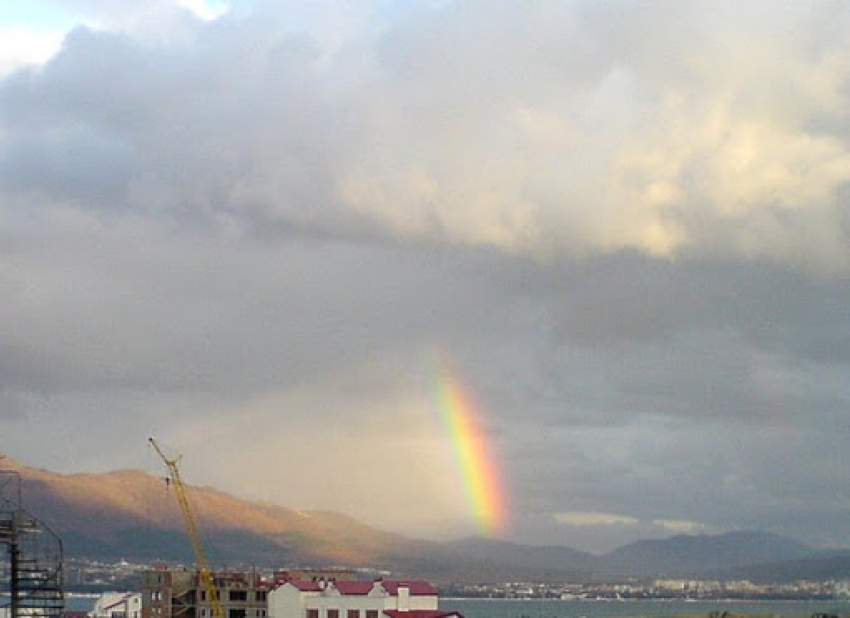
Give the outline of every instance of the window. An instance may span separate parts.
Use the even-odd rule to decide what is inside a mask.
[[[319,618],[319,613],[318,609],[307,609],[306,612],[306,618]]]
[[[255,594],[256,600],[257,601],[266,601],[267,599],[267,591],[263,590],[257,590]]]
[[[229,597],[230,601],[247,601],[247,590],[229,590]]]
[[[359,614],[360,614],[359,610],[355,609],[351,609],[347,610],[347,618],[359,618]]]
[[[228,618],[246,618],[247,612],[245,609],[229,609],[228,614]]]
[[[378,618],[378,611],[376,610],[366,610],[366,618]]]
[[[327,618],[339,618],[339,610],[337,609],[328,609],[327,612]]]

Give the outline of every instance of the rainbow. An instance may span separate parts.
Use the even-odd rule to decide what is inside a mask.
[[[503,492],[499,480],[498,470],[487,444],[486,437],[480,425],[471,396],[463,389],[459,381],[451,373],[445,363],[441,363],[437,383],[437,402],[445,428],[451,440],[472,512],[483,533],[492,536],[499,536],[503,534],[507,525],[507,510]]]

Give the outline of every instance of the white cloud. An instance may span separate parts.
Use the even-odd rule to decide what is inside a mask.
[[[520,33],[532,24],[546,32],[563,26],[562,40],[571,40],[571,21],[553,22],[546,13],[515,14],[515,4],[503,3],[494,20],[510,15],[513,32],[470,10],[430,17],[444,27],[414,41],[379,74],[366,101],[377,113],[366,116],[366,132],[352,141],[362,146],[340,175],[342,204],[376,220],[403,237],[433,238],[501,248],[510,252],[549,256],[551,252],[581,254],[633,249],[668,257],[708,254],[761,258],[796,267],[832,270],[850,267],[850,258],[838,238],[808,246],[784,220],[811,224],[806,239],[832,237],[841,226],[841,193],[850,183],[850,150],[845,135],[818,128],[818,124],[844,113],[850,47],[835,39],[820,54],[811,54],[808,37],[776,36],[775,32],[799,28],[795,10],[729,15],[746,20],[746,28],[709,23],[719,30],[706,32],[705,16],[693,7],[674,13],[678,34],[652,20],[672,19],[653,10],[640,17],[647,31],[630,41],[636,49],[618,50],[619,41],[597,41],[597,73],[577,75],[580,49],[574,44],[537,43],[519,47]],[[616,17],[595,15],[602,32]],[[464,35],[476,38],[468,51],[459,48]],[[452,63],[439,64],[444,55],[452,55]],[[423,78],[412,80],[406,72],[415,72]]]
[[[209,0],[176,0],[176,5],[188,10],[201,19],[208,21],[215,19],[227,13],[227,4],[224,2],[212,2]]]
[[[609,513],[597,512],[569,511],[565,512],[554,513],[553,517],[558,523],[573,526],[634,526],[638,524],[639,520],[633,517]]]
[[[655,520],[651,523],[666,530],[682,534],[693,534],[705,530],[705,526],[703,523],[683,520],[661,520]]]
[[[40,65],[56,53],[60,47],[65,34],[64,30],[53,30],[13,24],[0,24],[0,40],[4,41],[0,49],[0,79],[15,70],[28,66]]]
[[[832,273],[850,268],[840,197],[850,184],[850,144],[838,128],[849,100],[843,85],[850,70],[850,46],[841,38],[816,38],[825,25],[798,10],[734,9],[731,4],[711,17],[687,2],[666,14],[657,6],[636,16],[634,6],[615,12],[569,5],[530,11],[519,3],[505,1],[484,12],[478,4],[423,6],[396,14],[375,4],[355,7],[318,3],[304,10],[260,4],[228,14],[223,5],[191,4],[196,22],[182,18],[176,2],[160,2],[143,9],[130,4],[81,3],[91,22],[130,35],[102,47],[116,58],[95,83],[89,79],[83,37],[70,41],[51,78],[75,66],[80,84],[111,113],[109,131],[133,147],[138,157],[130,199],[146,206],[176,199],[184,208],[219,212],[249,220],[257,216],[343,234],[364,233],[398,239],[488,247],[537,258],[591,255],[632,249],[667,258],[729,255]],[[86,118],[103,134],[106,117]],[[145,118],[143,132],[127,122]]]

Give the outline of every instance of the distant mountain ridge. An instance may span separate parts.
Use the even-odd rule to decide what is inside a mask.
[[[23,466],[6,458],[2,460],[2,468],[16,470],[21,474],[24,506],[42,519],[64,538],[69,552],[83,555],[90,553],[149,559],[177,560],[191,558],[191,549],[185,535],[185,524],[173,491],[163,479],[138,470],[123,470],[99,474],[78,474],[64,475]],[[210,560],[235,561],[243,552],[246,558],[265,558],[290,561],[347,563],[356,560],[378,560],[388,545],[402,544],[408,540],[399,535],[378,530],[344,515],[328,511],[300,511],[279,506],[244,501],[212,488],[190,487],[193,512],[208,534]],[[144,543],[145,537],[150,537],[151,544]]]
[[[206,551],[213,565],[244,566],[342,565],[386,570],[400,576],[425,578],[436,582],[565,581],[597,581],[615,578],[698,577],[749,579],[756,581],[790,581],[818,575],[822,579],[840,574],[850,577],[850,551],[818,552],[796,541],[765,532],[732,532],[720,535],[676,536],[667,539],[638,541],[601,556],[561,546],[538,547],[478,538],[442,543],[413,539],[378,529],[339,513],[324,511],[301,511],[279,506],[241,500],[212,488],[190,487],[193,509],[204,530]],[[192,552],[175,496],[163,479],[135,469],[98,474],[61,474],[30,468],[6,458],[0,460],[0,468],[17,470],[21,474],[25,507],[53,528],[63,539],[68,557],[193,563]]]
[[[641,570],[650,570],[659,576],[704,575],[745,568],[750,565],[788,561],[810,556],[814,553],[811,548],[799,542],[770,533],[757,531],[743,532],[738,531],[719,535],[678,535],[667,539],[638,541],[615,550],[604,557],[605,569],[612,573],[619,571],[625,576]]]

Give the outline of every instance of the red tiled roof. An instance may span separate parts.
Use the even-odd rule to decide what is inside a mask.
[[[289,580],[282,583],[281,586],[287,583],[292,585],[300,591],[305,592],[317,592],[322,590],[322,587],[318,581],[304,580]]]
[[[399,587],[408,586],[411,595],[429,596],[436,596],[438,592],[437,588],[428,582],[424,581],[383,580],[381,583],[387,592],[394,596],[397,596]]]
[[[390,596],[397,596],[399,588],[408,587],[411,596],[436,596],[438,592],[437,588],[428,582],[424,581],[383,580],[369,581],[346,580],[321,582],[314,580],[292,580],[280,582],[279,586],[289,583],[301,592],[320,592],[324,587],[333,585],[342,595],[368,595],[376,583],[380,584]]]
[[[391,618],[464,618],[463,615],[455,611],[429,610],[412,610],[408,611],[394,610],[384,610],[383,613]]]
[[[375,581],[336,581],[332,583],[336,589],[337,588],[342,595],[366,595],[373,589]]]

